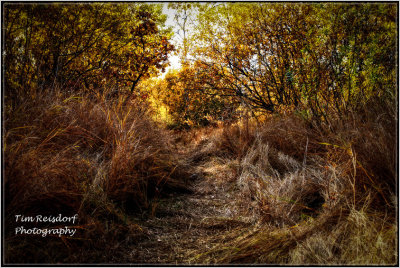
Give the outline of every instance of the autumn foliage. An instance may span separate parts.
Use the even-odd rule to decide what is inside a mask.
[[[370,101],[382,101],[394,104],[396,97],[396,48],[395,44],[396,36],[395,21],[397,7],[393,5],[367,4],[363,5],[353,4],[340,5],[334,4],[314,4],[310,5],[292,4],[241,4],[197,5],[197,24],[191,35],[191,47],[192,67],[196,72],[186,80],[204,96],[211,96],[215,98],[232,99],[253,112],[271,113],[293,111],[318,124],[325,124],[327,128],[332,128],[332,120],[343,119],[351,112],[359,112],[365,109]]]
[[[207,251],[193,254],[188,263],[329,264],[394,264],[397,260],[396,220],[398,205],[398,130],[398,76],[398,4],[388,3],[169,3],[169,8],[174,10],[175,31],[167,26],[163,6],[159,4],[133,3],[10,3],[3,4],[3,143],[4,259],[6,263],[117,263],[136,260],[134,255],[127,255],[127,249],[144,250],[136,247],[156,232],[142,229],[140,223],[155,216],[161,197],[192,192],[191,181],[206,179],[201,170],[225,170],[207,179],[224,186],[227,192],[239,193],[237,203],[244,204],[257,217],[250,227],[234,227],[228,239],[215,238]],[[74,237],[54,237],[44,240],[14,234],[15,214],[58,214],[79,214],[78,236]],[[172,53],[180,57],[181,68],[167,70]],[[244,223],[240,217],[226,221]],[[226,212],[236,206],[224,204]]]
[[[170,31],[160,28],[166,19],[160,13],[160,9],[153,6],[136,4],[125,5],[119,4],[96,4],[76,4],[72,5],[62,4],[49,5],[25,4],[6,4],[4,12],[4,32],[5,46],[4,50],[5,82],[4,92],[7,103],[17,104],[27,97],[34,98],[38,92],[48,90],[56,85],[68,91],[81,90],[92,92],[106,91],[111,92],[125,89],[133,92],[139,81],[165,68],[168,60],[168,54],[174,47],[169,43]]]

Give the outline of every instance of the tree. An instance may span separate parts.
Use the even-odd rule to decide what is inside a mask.
[[[198,63],[192,65],[188,65],[180,70],[170,71],[165,77],[162,83],[160,83],[158,92],[162,97],[163,102],[167,107],[177,127],[181,127],[204,126],[218,120],[234,119],[236,115],[234,112],[239,104],[226,96],[221,96],[213,91],[213,88],[206,88],[209,78],[208,76],[204,76],[204,70],[202,65]]]
[[[168,53],[172,51],[173,47],[169,42],[171,35],[171,29],[163,29],[166,17],[161,14],[161,5],[131,4],[18,4],[7,3],[4,9],[4,49],[3,58],[5,73],[5,98],[15,103],[27,96],[34,97],[35,90],[47,90],[55,85],[73,90],[73,89],[100,90],[106,84],[121,88],[129,88],[132,92],[140,80],[165,68],[168,63]]]
[[[178,3],[169,3],[168,6],[169,9],[174,9],[175,13],[174,20],[178,28],[176,33],[180,40],[179,41],[180,45],[178,45],[178,53],[180,54],[180,58],[183,65],[188,64],[188,59],[191,41],[191,32],[194,28],[194,22],[193,20],[195,8],[198,4],[190,3],[182,3],[176,2]]]
[[[384,95],[394,96],[396,92],[395,66],[396,58],[395,46],[397,31],[395,26],[397,7],[392,4],[259,4],[238,3],[231,4],[226,3],[217,5],[201,5],[198,16],[199,26],[195,35],[196,45],[195,55],[208,70],[204,72],[210,78],[205,86],[210,87],[210,82],[216,93],[222,95],[235,96],[253,109],[271,112],[282,110],[303,111],[322,121],[329,122],[329,117],[344,116],[349,111],[361,108],[369,99]]]
[[[295,7],[290,5],[238,4],[227,4],[203,10],[200,18],[201,24],[196,38],[200,40],[197,54],[202,62],[209,67],[209,72],[224,82],[224,87],[219,91],[223,94],[235,95],[254,109],[260,109],[272,112],[282,105],[299,105],[299,99],[298,93],[294,91],[294,63],[298,56],[303,44],[301,41],[304,36],[305,28],[301,22],[307,14],[307,6],[301,6],[303,13],[296,12]],[[292,94],[288,94],[288,90],[292,90]]]

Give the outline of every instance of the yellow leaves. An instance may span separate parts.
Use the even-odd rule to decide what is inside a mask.
[[[10,9],[20,16],[17,20],[7,21],[7,27],[13,35],[7,34],[7,53],[9,61],[6,76],[10,84],[23,91],[27,88],[34,88],[37,83],[52,83],[60,80],[68,86],[72,83],[77,87],[91,88],[102,84],[101,80],[107,76],[106,63],[109,68],[114,67],[122,71],[119,77],[113,77],[113,82],[118,79],[127,80],[135,80],[141,76],[146,77],[150,71],[154,72],[164,67],[168,52],[174,48],[169,44],[169,31],[160,28],[162,21],[160,10],[144,4],[89,4],[46,4],[44,5],[10,5]],[[129,34],[129,30],[137,28],[139,24],[136,16],[139,11],[139,6],[146,16],[141,19],[142,32]],[[30,28],[25,24],[28,18],[32,21]],[[54,72],[54,63],[58,63],[57,72]],[[23,82],[19,77],[27,77]],[[21,43],[20,47],[13,43]],[[32,10],[29,14],[26,10]]]

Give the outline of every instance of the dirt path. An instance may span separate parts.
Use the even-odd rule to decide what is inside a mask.
[[[137,239],[137,243],[128,253],[128,262],[132,263],[175,264],[204,263],[203,255],[212,249],[240,236],[244,233],[249,231],[256,226],[258,217],[252,208],[253,204],[244,198],[236,183],[234,161],[229,161],[219,158],[209,158],[195,167],[196,177],[192,186],[193,193],[187,194],[172,194],[157,201],[157,208],[154,216],[149,216],[145,219],[134,219],[143,229],[144,235]]]

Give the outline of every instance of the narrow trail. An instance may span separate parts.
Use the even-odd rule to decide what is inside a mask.
[[[194,171],[194,180],[191,187],[193,192],[183,194],[173,193],[156,201],[156,207],[154,215],[149,215],[144,219],[134,219],[143,230],[143,235],[137,239],[136,244],[129,249],[127,262],[131,263],[174,264],[191,264],[202,263],[197,260],[212,249],[244,234],[251,231],[252,227],[256,227],[258,218],[254,209],[255,202],[251,203],[243,197],[242,193],[236,183],[235,162],[220,158],[210,157],[196,163],[192,166]]]

